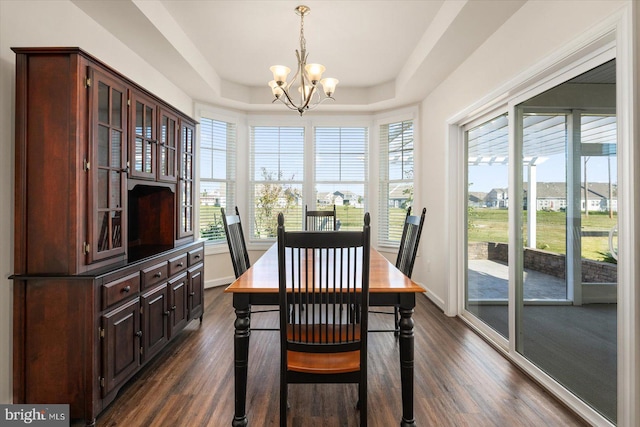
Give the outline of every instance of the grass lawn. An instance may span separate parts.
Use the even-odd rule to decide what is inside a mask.
[[[470,213],[469,223],[472,225],[468,232],[470,242],[479,242],[486,241],[507,243],[508,213],[507,209],[474,208]],[[536,236],[537,248],[561,254],[566,254],[566,212],[537,211],[537,231]],[[583,213],[581,217],[582,231],[597,231],[606,233],[617,224],[617,214],[610,219],[607,213],[597,213],[591,212],[588,217]],[[582,236],[582,257],[601,261],[604,257],[598,252],[608,252],[608,234],[603,236],[589,237]],[[524,211],[524,237],[526,240],[526,227],[527,215]]]

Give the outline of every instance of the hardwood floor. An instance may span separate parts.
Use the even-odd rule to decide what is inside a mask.
[[[586,425],[505,359],[458,319],[447,317],[424,296],[419,295],[415,315],[415,418],[418,426],[575,426]],[[233,324],[235,317],[232,307],[232,296],[219,287],[205,290],[206,305],[203,323],[194,320],[173,342],[122,389],[118,397],[98,418],[96,426],[230,426],[234,411],[233,344]],[[369,425],[378,427],[398,426],[401,416],[400,380],[397,343],[392,333],[371,333],[370,338],[368,412]],[[277,332],[254,331],[251,336],[247,401],[247,413],[250,426],[278,426],[279,354]],[[358,426],[359,414],[354,408],[357,398],[355,385],[290,385],[290,407],[287,425],[309,427]],[[253,326],[277,327],[277,313],[263,313],[252,316]],[[392,316],[371,314],[370,318],[371,328],[388,327]]]

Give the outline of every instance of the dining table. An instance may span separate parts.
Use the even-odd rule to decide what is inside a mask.
[[[233,294],[233,305],[236,315],[234,326],[234,355],[235,405],[232,427],[247,427],[246,402],[249,359],[249,344],[251,332],[250,314],[252,305],[279,306],[278,252],[276,243],[267,250],[249,269],[226,288],[224,292]],[[401,379],[402,409],[401,427],[416,426],[413,407],[414,395],[414,322],[412,317],[416,301],[416,294],[425,292],[425,289],[400,272],[388,259],[375,249],[371,247],[369,281],[369,305],[375,307],[399,307],[400,320],[398,342]]]

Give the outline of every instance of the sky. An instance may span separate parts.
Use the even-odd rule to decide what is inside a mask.
[[[468,171],[469,175],[468,180],[470,184],[469,191],[474,192],[483,192],[487,193],[495,188],[508,188],[508,166],[495,164],[489,165],[470,166]],[[563,153],[558,155],[551,156],[544,162],[537,166],[537,182],[566,182],[566,176],[565,157]],[[608,161],[608,157],[589,157],[587,164],[587,180],[590,182],[600,182],[609,183]],[[617,173],[616,156],[611,157],[611,180],[613,184],[617,183]],[[583,173],[581,170],[581,180],[583,180]],[[525,174],[525,181],[527,181],[526,172]]]

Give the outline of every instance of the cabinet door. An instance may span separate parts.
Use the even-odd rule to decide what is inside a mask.
[[[154,101],[138,92],[132,90],[131,101],[131,126],[130,151],[129,155],[130,161],[130,172],[131,176],[139,178],[155,180],[156,175],[157,115],[157,106]]]
[[[202,316],[204,309],[204,292],[203,269],[203,264],[201,263],[188,270],[189,296],[189,320]]]
[[[142,333],[142,357],[143,361],[149,360],[154,355],[163,348],[168,341],[168,318],[170,314],[168,301],[167,286],[165,281],[165,283],[147,292],[141,296],[142,314]]]
[[[126,239],[126,212],[124,208],[126,201],[127,178],[126,171],[126,156],[127,118],[126,98],[127,88],[122,81],[95,69],[90,69],[91,83],[89,114],[91,122],[89,144],[90,160],[84,164],[89,176],[88,195],[90,218],[88,230],[90,244],[86,249],[88,263],[125,253]]]
[[[176,182],[177,174],[177,169],[176,165],[177,159],[177,150],[179,137],[178,118],[177,116],[167,111],[161,109],[160,118],[160,132],[158,146],[158,172],[157,177],[158,181],[171,182]]]
[[[182,121],[180,131],[179,157],[180,155],[179,166],[178,193],[178,200],[177,204],[178,210],[178,214],[177,239],[192,236],[194,232],[193,226],[194,198],[193,190],[194,174],[193,164],[194,160],[195,132],[195,126],[189,122]]]
[[[102,390],[103,396],[128,379],[136,370],[140,363],[140,338],[141,332],[139,311],[140,307],[139,300],[136,299],[108,313],[102,317],[102,325],[104,336],[102,350],[102,375],[104,383]]]
[[[186,273],[183,273],[169,281],[169,296],[170,306],[169,327],[169,336],[170,338],[186,326],[189,320],[188,311],[188,300],[189,288]]]

